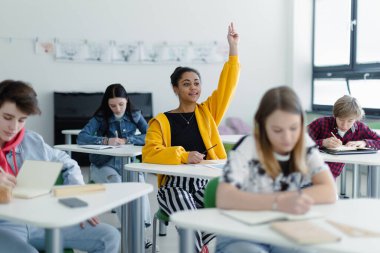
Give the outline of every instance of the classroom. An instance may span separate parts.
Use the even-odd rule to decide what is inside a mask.
[[[304,117],[305,125],[320,117],[331,116],[335,101],[344,95],[351,95],[357,98],[365,112],[364,122],[375,132],[380,133],[380,104],[377,97],[380,85],[380,36],[373,32],[373,28],[380,26],[379,10],[380,4],[375,0],[301,0],[203,1],[197,0],[187,1],[164,0],[160,1],[84,0],[50,1],[46,0],[1,0],[0,7],[0,82],[9,79],[23,81],[31,85],[37,94],[39,108],[42,113],[28,118],[26,128],[40,134],[49,146],[66,144],[55,139],[58,134],[62,141],[65,137],[57,123],[54,99],[56,93],[103,93],[108,85],[118,83],[122,84],[128,93],[151,93],[152,116],[174,109],[178,104],[178,97],[172,88],[170,76],[177,66],[187,66],[198,70],[201,75],[202,91],[197,103],[204,101],[216,89],[223,65],[228,59],[229,42],[226,38],[228,26],[232,21],[239,36],[238,60],[240,64],[240,73],[236,89],[221,121],[219,128],[224,146],[230,150],[241,136],[253,133],[254,117],[263,96],[271,89],[281,86],[290,87],[300,99]],[[339,202],[349,200],[374,201],[380,198],[380,160],[371,159],[379,154],[367,154],[371,158],[365,157],[359,161],[357,156],[324,155],[325,162],[347,163],[335,182]],[[192,227],[182,222],[179,216],[177,221],[169,223],[165,236],[157,236],[159,252],[189,252],[185,242],[176,229],[175,224],[190,228],[183,232],[197,231],[196,224]],[[152,218],[159,208],[157,200],[157,172],[147,171],[145,182],[153,186],[148,196]],[[127,225],[118,221],[115,205],[113,213],[102,214],[101,218],[113,226],[134,233]],[[321,243],[316,252],[344,252],[338,246],[324,247]],[[151,240],[154,228],[150,226],[135,233]],[[89,177],[90,170],[88,161],[82,166],[79,160],[84,177]],[[208,252],[216,252],[216,239],[209,244]],[[223,146],[210,147],[215,144],[214,138],[206,149],[217,150]],[[136,165],[136,171],[144,172],[144,165]],[[361,241],[354,245],[344,246],[354,251]],[[292,245],[276,237],[282,246]],[[227,142],[228,135],[236,135],[232,142]],[[121,158],[123,166],[132,160]],[[213,228],[223,234],[229,234],[221,228]],[[122,241],[122,253],[129,243]],[[238,225],[233,233],[245,230]],[[153,252],[150,244],[145,252]],[[231,127],[232,122],[237,122],[237,128]],[[76,137],[75,133],[70,139],[75,143]],[[377,208],[380,204],[367,202]],[[77,151],[64,148],[72,154]],[[79,103],[77,107],[89,107]],[[6,252],[0,244],[0,252]],[[93,114],[97,108],[90,108]],[[380,228],[373,229],[380,234]],[[211,174],[204,178],[212,179]],[[193,119],[184,119],[188,123]],[[81,157],[88,156],[86,152]]]

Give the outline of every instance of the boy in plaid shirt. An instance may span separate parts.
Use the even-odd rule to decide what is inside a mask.
[[[365,114],[356,98],[346,95],[336,101],[333,107],[333,116],[324,117],[316,119],[308,125],[308,130],[309,134],[319,147],[334,148],[342,145],[360,147],[369,147],[377,149],[380,149],[380,136],[374,131],[370,129],[367,125],[360,121]],[[327,162],[335,179],[340,175],[344,167],[345,163],[335,163]]]

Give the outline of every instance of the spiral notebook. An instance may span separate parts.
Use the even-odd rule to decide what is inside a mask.
[[[17,176],[17,183],[16,187],[12,191],[13,196],[19,198],[32,198],[40,196],[46,194],[50,193],[63,167],[63,163],[55,162],[43,161],[25,160]]]

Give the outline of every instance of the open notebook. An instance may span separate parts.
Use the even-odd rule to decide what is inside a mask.
[[[322,216],[321,214],[316,212],[310,211],[308,213],[301,215],[294,215],[286,213],[274,211],[248,211],[226,210],[219,210],[222,214],[248,225],[259,225],[267,223],[276,221],[291,220],[303,220],[317,218],[321,218]]]
[[[375,149],[366,147],[364,148],[351,147],[342,145],[343,146],[341,146],[334,148],[325,148],[321,149],[322,152],[335,155],[358,154],[364,154],[375,153],[378,151]]]
[[[79,145],[79,147],[90,149],[100,150],[107,149],[119,148],[121,146],[119,145],[120,146],[104,145]]]
[[[14,197],[23,198],[33,198],[41,195],[48,194],[51,190],[57,179],[60,173],[64,163],[43,161],[25,160],[17,176],[17,184],[12,193]]]

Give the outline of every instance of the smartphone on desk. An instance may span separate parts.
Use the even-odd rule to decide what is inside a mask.
[[[73,208],[85,207],[88,206],[88,203],[78,198],[72,197],[70,198],[63,198],[58,200],[59,202],[60,203],[68,207]]]

